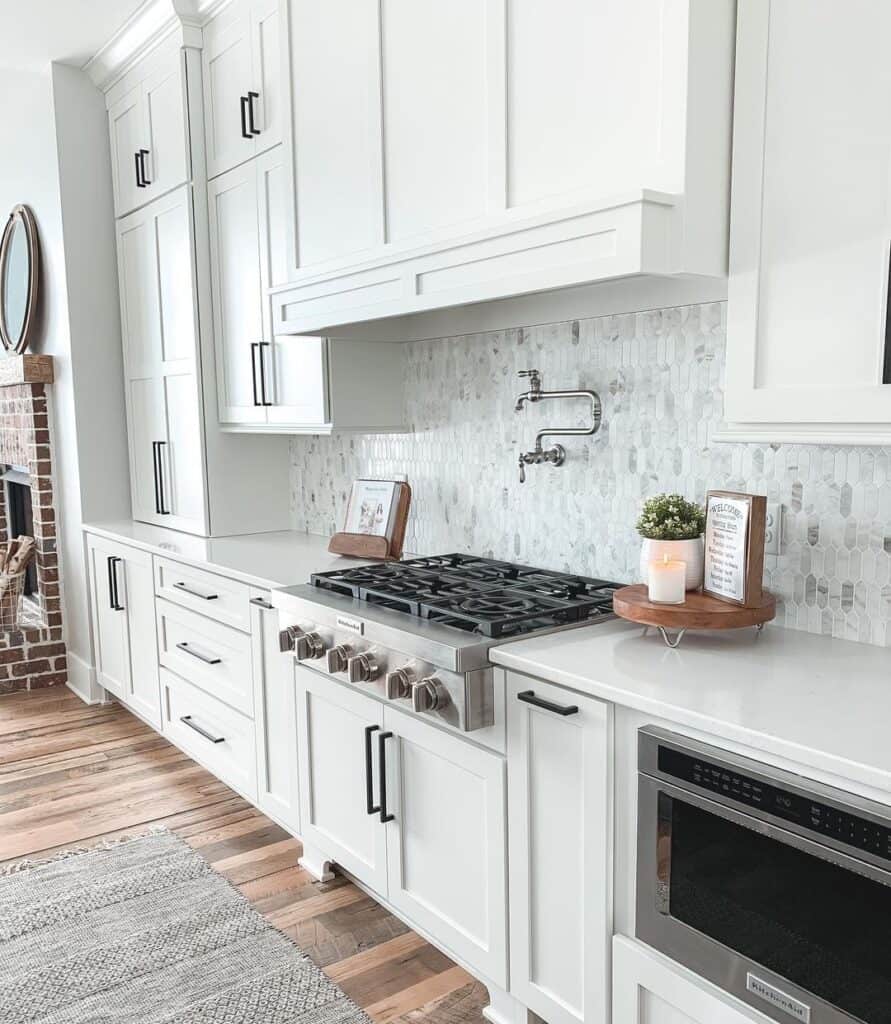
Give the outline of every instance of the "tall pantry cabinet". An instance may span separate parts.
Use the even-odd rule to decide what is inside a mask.
[[[287,529],[289,522],[287,437],[258,438],[228,434],[219,428],[214,343],[208,212],[208,156],[204,140],[222,139],[232,120],[232,103],[223,111],[219,101],[205,137],[204,96],[218,97],[202,85],[202,73],[214,69],[202,57],[203,32],[176,22],[162,40],[105,84],[114,190],[133,518],[141,521],[206,536]],[[243,83],[220,65],[228,85],[244,94],[243,102],[234,96],[235,129],[244,127],[246,158],[262,150],[256,139],[269,137],[277,101],[251,86],[251,40],[268,65],[261,81],[274,84],[278,67],[277,0],[265,0],[265,10],[254,0],[247,28],[247,80]],[[215,168],[229,158],[219,144],[212,154]],[[219,50],[226,42],[210,32],[210,43]],[[235,3],[222,13],[242,9]]]

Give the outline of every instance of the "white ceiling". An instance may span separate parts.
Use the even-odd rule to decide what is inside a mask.
[[[0,67],[41,68],[54,60],[81,67],[117,31],[144,0],[23,0],[0,0]]]

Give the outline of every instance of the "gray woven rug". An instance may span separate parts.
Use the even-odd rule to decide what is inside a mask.
[[[0,878],[0,1024],[277,1024],[369,1024],[370,1019],[285,936],[269,925],[244,897],[175,834],[163,832],[92,852],[79,853]]]

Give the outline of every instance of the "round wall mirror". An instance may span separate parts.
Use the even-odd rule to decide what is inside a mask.
[[[7,350],[20,354],[26,350],[35,324],[39,274],[39,246],[36,222],[30,210],[23,204],[13,208],[0,239],[0,340]]]

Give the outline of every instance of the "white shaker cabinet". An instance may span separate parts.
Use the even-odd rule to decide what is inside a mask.
[[[185,61],[181,50],[171,43],[166,43],[109,91],[107,98],[115,211],[119,217],[155,199],[189,180],[190,168]]]
[[[384,0],[380,4],[354,0],[289,0],[291,100],[288,128],[293,177],[290,283],[273,294],[276,333],[316,333],[340,325],[627,276],[688,274],[724,277],[726,264],[734,13],[734,0],[607,0],[559,0],[556,7],[533,0]]]
[[[507,687],[509,825],[511,994],[549,1024],[605,1024],[609,1021],[609,966],[612,925],[612,707],[606,703],[510,672]]]
[[[158,730],[162,727],[154,610],[154,589],[151,555],[90,534],[86,539],[88,558],[89,588],[97,678],[100,685]]]
[[[207,174],[211,178],[282,142],[284,97],[282,91],[282,29],[285,16],[277,0],[234,0],[204,27],[202,55]]]
[[[133,511],[136,519],[194,533],[207,532],[200,388],[197,371],[198,345],[193,255],[194,249],[191,189],[187,185],[117,222],[119,284],[122,319]]]
[[[622,936],[616,936],[613,942],[612,1024],[771,1024],[768,1017],[750,1009],[685,969],[637,942]]]
[[[725,417],[731,425],[718,438],[797,442],[885,444],[891,439],[891,348],[888,315],[889,251],[891,244],[891,73],[885,43],[891,32],[891,6],[869,0],[840,4],[827,0],[740,0],[737,41]]]

